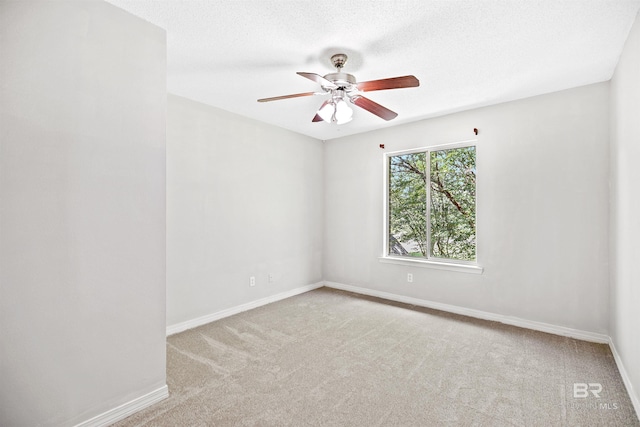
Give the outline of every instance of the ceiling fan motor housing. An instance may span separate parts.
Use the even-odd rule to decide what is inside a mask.
[[[356,79],[353,75],[346,73],[339,72],[335,73],[331,73],[324,76],[325,79],[330,81],[340,88],[342,88],[348,91],[356,84]],[[323,86],[323,89],[327,90],[332,88]]]

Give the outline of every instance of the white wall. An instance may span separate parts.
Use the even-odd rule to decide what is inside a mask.
[[[640,14],[629,35],[611,83],[611,148],[610,157],[611,181],[610,242],[611,252],[610,263],[611,281],[610,334],[632,384],[638,410],[640,391],[640,318],[640,272],[637,265],[640,260],[640,170],[638,163],[640,156],[640,58]]]
[[[322,277],[322,229],[323,221],[322,142],[176,96],[170,95],[168,100],[167,173],[167,324],[171,326],[320,281]],[[249,276],[256,276],[256,287],[249,287]],[[268,283],[269,273],[274,274],[274,282]]]
[[[325,142],[325,194],[324,280],[380,291],[597,333],[608,333],[608,82],[412,123],[378,131]],[[477,148],[478,191],[478,261],[485,268],[482,275],[385,264],[377,260],[382,253],[383,219],[383,153],[476,138],[472,128],[479,128]],[[407,271],[414,274],[414,283],[406,283]]]
[[[73,425],[165,386],[165,185],[166,45],[164,31],[101,1],[4,1],[0,3],[0,286],[0,426]]]

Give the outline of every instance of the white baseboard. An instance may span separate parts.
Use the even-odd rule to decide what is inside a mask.
[[[209,323],[230,316],[252,309],[271,303],[313,290],[324,286],[323,281],[313,284],[297,288],[237,306],[226,309],[177,324],[171,325],[166,328],[166,335],[168,336]]]
[[[167,384],[164,386],[101,414],[81,423],[76,425],[76,427],[106,427],[154,404],[161,401],[169,396]]]
[[[394,301],[439,310],[490,321],[495,321],[501,323],[573,338],[581,340],[599,343],[608,344],[610,340],[608,335],[585,331],[539,322],[472,309],[410,297],[365,288],[333,282],[325,281],[324,283],[326,287],[338,289]]]
[[[615,343],[611,337],[609,340],[609,345],[615,360],[617,366],[626,388],[636,413],[636,415],[640,420],[640,400],[634,389],[633,385],[624,366],[623,362],[615,346]]]

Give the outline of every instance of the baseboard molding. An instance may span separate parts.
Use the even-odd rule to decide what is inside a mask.
[[[611,337],[609,340],[609,345],[615,360],[617,366],[634,408],[637,417],[640,419],[640,401],[639,397],[634,389],[633,385],[629,376],[624,366],[624,364],[615,346],[615,343]]]
[[[325,286],[323,282],[313,284],[297,288],[237,306],[226,309],[187,321],[168,326],[166,329],[166,335],[169,336],[190,329],[227,317],[249,310],[284,299]]]
[[[106,427],[152,405],[161,401],[169,396],[167,384],[164,386],[110,410],[81,423],[76,425],[76,427]]]
[[[342,290],[389,300],[458,314],[485,320],[495,321],[501,323],[577,339],[592,342],[607,344],[611,341],[608,335],[585,331],[539,322],[472,309],[410,297],[365,288],[333,282],[325,281],[324,283],[326,287]]]

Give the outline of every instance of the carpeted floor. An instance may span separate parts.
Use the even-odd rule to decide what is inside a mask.
[[[227,318],[168,337],[167,348],[169,398],[120,422],[115,426],[607,426],[640,426],[608,346],[596,344],[442,312],[323,288]],[[574,383],[601,383],[600,397],[574,397]],[[578,396],[584,393],[578,385]],[[598,385],[589,388],[597,392]]]

